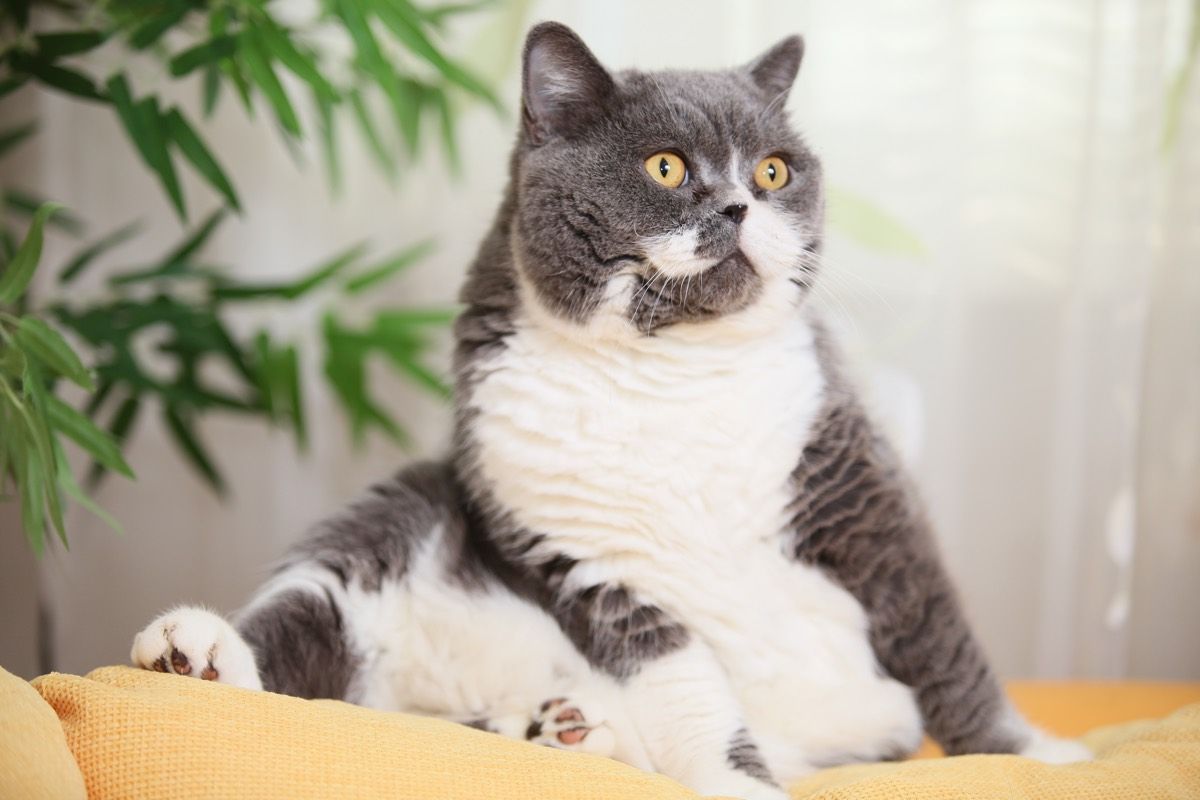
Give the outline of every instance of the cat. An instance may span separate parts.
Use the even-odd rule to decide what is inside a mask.
[[[820,163],[791,126],[784,106],[804,53],[800,37],[788,37],[746,67],[720,72],[608,72],[570,28],[544,22],[530,30],[523,52],[522,115],[507,192],[466,280],[456,332],[455,437],[448,459],[405,469],[300,540],[233,623],[203,608],[181,607],[161,615],[136,637],[131,658],[137,666],[245,687],[438,716],[532,742],[609,756],[665,774],[702,793],[780,800],[788,783],[825,765],[905,757],[928,731],[949,753],[1020,753],[1056,763],[1089,758],[1085,747],[1041,733],[1011,707],[964,618],[913,488],[844,376],[835,345],[809,299],[819,271],[824,196]]]

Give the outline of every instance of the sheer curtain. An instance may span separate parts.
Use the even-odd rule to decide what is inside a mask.
[[[880,417],[896,435],[923,488],[946,556],[986,646],[1004,675],[1200,677],[1200,642],[1193,623],[1200,604],[1200,84],[1195,75],[1172,107],[1167,88],[1188,58],[1192,4],[1183,0],[859,2],[546,2],[534,3],[528,17],[571,23],[610,66],[707,68],[744,62],[787,33],[804,32],[809,49],[789,108],[824,162],[836,196],[820,302],[826,305]],[[438,452],[448,431],[446,409],[380,375],[392,405],[418,435],[416,453],[402,453],[380,442],[354,454],[332,400],[319,390],[309,398],[316,430],[311,454],[298,458],[288,441],[229,418],[205,428],[235,492],[223,505],[188,474],[151,420],[133,440],[132,460],[143,479],[137,484],[108,483],[99,499],[128,524],[121,539],[82,515],[73,515],[73,551],[46,559],[40,572],[55,622],[52,637],[60,668],[78,670],[125,657],[130,636],[158,608],[185,599],[231,610],[246,597],[273,556],[312,521],[406,458]],[[384,300],[449,301],[499,198],[513,123],[477,108],[463,127],[466,174],[456,182],[431,158],[392,192],[363,153],[348,153],[344,201],[331,200],[318,169],[297,170],[267,126],[249,126],[228,103],[208,131],[238,177],[248,215],[215,241],[214,255],[259,277],[288,273],[360,238],[372,238],[381,250],[433,234],[440,250]],[[43,133],[36,159],[23,166],[41,188],[107,231],[139,212],[152,223],[146,241],[166,246],[178,233],[158,193],[105,113],[52,97],[37,97]],[[514,60],[501,78],[512,108],[518,95]],[[494,21],[480,16],[459,39],[476,41]],[[293,332],[316,327],[298,315],[273,322]],[[1179,122],[1170,147],[1164,147],[1164,130],[1175,107]]]

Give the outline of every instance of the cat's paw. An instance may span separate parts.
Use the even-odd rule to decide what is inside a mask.
[[[615,735],[597,708],[585,707],[570,699],[561,697],[545,701],[534,713],[527,729],[525,739],[535,743],[565,749],[569,749],[609,757],[615,752],[616,744]]]
[[[234,628],[221,616],[200,607],[180,607],[162,614],[135,637],[131,652],[131,663],[144,669],[178,674],[250,689],[262,689],[253,653]]]
[[[1021,750],[1019,755],[1035,759],[1050,764],[1063,764],[1093,760],[1095,756],[1093,752],[1078,741],[1058,738],[1039,730],[1035,731],[1030,741]]]

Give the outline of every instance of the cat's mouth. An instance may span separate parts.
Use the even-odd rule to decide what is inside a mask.
[[[629,318],[638,329],[647,334],[664,326],[682,322],[695,322],[740,310],[749,304],[761,288],[761,280],[753,265],[741,250],[737,248],[702,271],[684,276],[669,276],[655,269],[651,263],[648,271],[639,275],[629,305]]]

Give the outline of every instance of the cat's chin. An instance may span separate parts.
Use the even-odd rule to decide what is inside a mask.
[[[683,278],[665,276],[658,272],[640,278],[640,285],[634,288],[629,314],[630,321],[644,333],[650,333],[661,328],[682,323],[697,323],[715,319],[745,309],[761,292],[762,282],[757,272],[747,257],[740,250],[736,250],[703,271]]]

